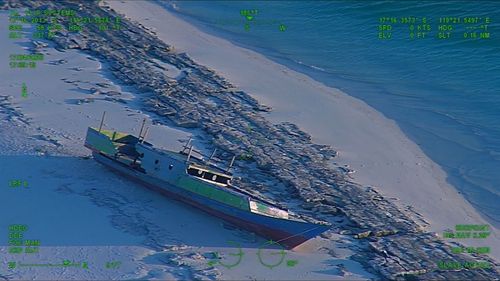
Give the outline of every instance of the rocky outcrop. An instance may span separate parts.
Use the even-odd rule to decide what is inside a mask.
[[[108,65],[111,72],[121,83],[134,86],[145,110],[156,114],[161,122],[185,128],[196,128],[212,140],[212,146],[217,148],[221,153],[220,157],[231,154],[241,155],[238,172],[244,175],[237,183],[240,187],[251,191],[262,182],[279,182],[267,189],[268,195],[284,204],[288,202],[299,202],[303,213],[334,223],[332,231],[352,235],[360,240],[356,250],[359,254],[353,257],[371,271],[386,279],[461,279],[466,280],[493,279],[499,276],[495,261],[489,260],[494,267],[490,269],[459,270],[454,272],[440,270],[437,266],[437,261],[469,261],[473,258],[463,255],[451,254],[450,247],[433,234],[427,233],[405,212],[379,194],[374,188],[361,186],[351,181],[346,168],[333,166],[331,159],[337,155],[331,147],[313,143],[310,136],[291,123],[273,124],[265,119],[260,113],[271,110],[247,94],[239,90],[213,71],[194,62],[188,55],[177,53],[148,30],[136,23],[121,19],[121,29],[102,31],[95,25],[86,25],[81,32],[58,31],[53,39],[59,49],[79,49],[98,58],[102,62]],[[92,2],[53,1],[43,3],[46,8],[70,8],[78,11],[80,17],[120,17],[115,12]],[[184,72],[175,79],[166,75],[156,66],[152,59],[171,65]],[[35,1],[22,1],[18,4],[35,8],[40,4]],[[345,221],[340,225],[335,222],[340,220]]]

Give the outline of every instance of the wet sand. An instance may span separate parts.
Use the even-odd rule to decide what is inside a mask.
[[[259,53],[237,46],[229,41],[209,34],[189,23],[179,15],[165,9],[154,3],[143,1],[134,2],[108,1],[109,5],[117,11],[155,31],[158,37],[168,44],[173,46],[177,52],[186,52],[197,62],[209,67],[254,97],[263,104],[274,108],[266,117],[274,122],[291,121],[313,137],[313,141],[324,144],[329,144],[339,152],[337,163],[344,164],[355,170],[353,177],[356,182],[364,185],[373,186],[388,198],[397,198],[395,203],[402,208],[409,206],[429,223],[427,229],[442,235],[443,230],[454,230],[456,224],[489,224],[446,180],[446,175],[442,168],[428,158],[416,144],[407,138],[394,121],[390,120],[363,102],[333,88],[328,87],[302,74],[289,69],[268,59]],[[491,246],[491,256],[499,258],[500,242],[498,230],[494,227],[488,239],[461,239],[456,241],[472,246]]]

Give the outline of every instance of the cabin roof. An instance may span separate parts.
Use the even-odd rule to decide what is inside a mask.
[[[190,165],[193,167],[216,174],[227,177],[232,178],[232,174],[224,170],[219,167],[212,165],[207,165],[203,159],[198,158],[192,155],[189,162],[186,167]],[[138,143],[137,145],[149,150],[159,153],[161,155],[165,155],[173,158],[180,161],[187,161],[187,154],[157,148],[150,144],[142,143]]]
[[[148,150],[152,151],[161,155],[164,155],[175,159],[181,161],[186,161],[187,156],[186,158],[184,155],[167,150],[160,149],[153,146],[152,144],[148,143],[137,143],[137,146]]]
[[[130,134],[119,132],[118,131],[102,129],[99,132],[99,129],[92,127],[91,128],[108,137],[110,138],[108,139],[112,139],[114,134],[114,138],[113,141],[116,141],[122,138],[129,136],[131,136]]]
[[[189,167],[195,168],[200,170],[205,171],[218,175],[230,178],[232,178],[232,174],[227,172],[220,168],[215,166],[209,166],[201,164],[194,162],[193,162],[189,164]]]

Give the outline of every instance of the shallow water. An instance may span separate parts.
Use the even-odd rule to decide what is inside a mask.
[[[432,3],[427,1],[404,3],[335,1],[288,2],[282,1],[259,2],[227,1],[210,2],[204,1],[179,1],[174,3],[179,12],[192,18],[194,23],[208,26],[218,34],[222,34],[234,42],[258,51],[275,60],[363,100],[399,124],[405,133],[423,148],[427,155],[446,170],[449,182],[464,194],[466,198],[496,225],[500,222],[500,175],[497,171],[500,166],[500,94],[500,3],[489,1],[470,3],[461,1],[441,3]],[[410,24],[399,23],[403,17],[415,17],[419,19],[414,26],[415,30],[425,17],[431,29],[422,39],[409,39]],[[445,17],[460,17],[462,24],[452,24],[452,36],[447,39],[438,39],[439,19]],[[379,39],[380,17],[396,17],[398,22],[392,26],[392,38],[388,40]],[[474,31],[478,33],[489,31],[489,39],[464,39],[464,33]],[[240,11],[245,10],[256,10],[248,20]],[[463,23],[466,17],[476,19],[477,23]],[[480,28],[486,24],[486,31]]]

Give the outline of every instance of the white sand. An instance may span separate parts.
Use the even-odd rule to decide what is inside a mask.
[[[273,112],[267,116],[275,122],[290,121],[312,135],[315,142],[329,144],[338,150],[340,155],[336,162],[349,165],[355,170],[354,179],[361,184],[374,186],[389,198],[396,197],[400,206],[412,206],[415,211],[423,215],[430,224],[429,230],[439,233],[446,229],[453,230],[456,224],[488,224],[477,211],[451,186],[446,181],[446,175],[442,168],[430,160],[415,143],[408,139],[394,121],[388,119],[363,102],[313,80],[302,74],[291,70],[266,58],[261,54],[237,46],[224,39],[207,34],[154,3],[142,1],[107,1],[112,8],[132,19],[155,31],[160,39],[173,46],[180,52],[187,52],[194,60],[215,70],[231,82],[258,99],[262,103],[273,107]],[[460,239],[463,244],[474,246],[490,246],[494,257],[499,258],[499,234],[497,229],[493,229],[489,239]]]
[[[3,217],[0,221],[0,261],[5,267],[0,270],[0,279],[4,276],[15,280],[40,279],[48,280],[137,279],[192,279],[197,274],[209,276],[220,274],[226,279],[263,279],[267,278],[287,280],[299,278],[311,280],[340,279],[368,279],[373,277],[361,268],[359,264],[349,259],[352,251],[345,249],[336,250],[338,256],[334,258],[320,247],[340,248],[343,243],[349,243],[343,235],[336,242],[320,238],[309,241],[302,252],[287,251],[286,260],[298,260],[296,267],[287,267],[286,263],[271,269],[262,266],[256,255],[257,248],[266,240],[239,229],[227,229],[219,219],[148,190],[111,172],[95,161],[78,157],[90,153],[82,144],[87,125],[98,126],[102,111],[109,113],[104,127],[129,132],[137,132],[144,117],[152,124],[151,117],[139,111],[134,93],[110,80],[106,67],[87,55],[76,50],[58,51],[51,47],[44,48],[45,59],[33,69],[12,69],[8,67],[9,54],[24,54],[31,44],[27,38],[19,40],[0,40],[0,78],[0,95],[11,95],[11,106],[28,118],[29,124],[0,119],[0,198],[7,198],[0,206]],[[24,239],[40,239],[42,247],[39,254],[8,254],[8,228],[9,224],[26,224],[29,228]],[[157,145],[172,149],[179,149],[178,138],[186,138],[191,133],[159,125],[153,125],[147,139]],[[246,255],[238,267],[227,269],[219,265],[210,268],[207,258],[201,257],[195,253],[219,252],[223,258],[231,258],[230,254],[236,249],[227,241],[234,241],[241,246]],[[89,270],[81,268],[41,267],[7,269],[7,262],[47,264],[60,264],[65,258],[77,262],[88,262]],[[38,135],[48,136],[68,153],[63,156],[46,156],[34,155],[33,150],[48,143],[32,138]],[[119,91],[128,104],[102,100],[103,96],[87,91],[98,83],[107,83],[107,90]],[[30,188],[8,188],[8,182],[14,179],[26,180]],[[120,269],[109,269],[104,266],[108,261],[121,261]],[[7,12],[0,12],[0,26],[8,26]],[[28,98],[22,98],[20,89],[23,82],[28,86]],[[95,102],[78,104],[74,101],[87,98],[95,98]],[[4,113],[0,107],[0,118],[12,117],[14,113]],[[0,29],[0,38],[7,38],[8,29]],[[164,66],[168,75],[176,76],[175,70]],[[170,246],[187,245],[184,252]],[[338,264],[344,264],[345,273],[336,269]],[[64,64],[50,64],[60,60],[66,60]],[[265,253],[272,263],[273,253]],[[151,244],[164,249],[156,250],[150,248]]]
[[[28,224],[27,239],[40,239],[43,247],[38,255],[25,254],[16,256],[7,253],[7,247],[0,247],[0,262],[17,261],[40,263],[56,263],[66,259],[89,262],[90,269],[41,268],[9,270],[3,268],[0,275],[16,279],[132,279],[136,278],[189,279],[197,272],[210,275],[206,258],[193,257],[190,253],[216,251],[228,259],[235,249],[227,241],[236,241],[242,245],[245,256],[239,267],[229,269],[215,265],[225,279],[359,279],[373,277],[348,258],[353,253],[344,247],[351,242],[341,235],[334,242],[320,238],[309,241],[301,251],[287,251],[287,259],[299,260],[297,266],[268,269],[262,266],[256,256],[256,247],[264,239],[248,237],[248,232],[223,228],[220,220],[148,191],[105,170],[96,162],[75,157],[89,153],[82,145],[86,126],[98,124],[102,110],[108,111],[107,128],[136,132],[143,117],[152,118],[137,110],[135,95],[105,77],[107,73],[98,62],[75,50],[59,52],[50,47],[45,49],[46,59],[34,69],[12,70],[8,68],[8,55],[26,53],[23,47],[29,45],[27,40],[17,43],[11,40],[0,40],[0,78],[0,95],[13,95],[12,104],[32,121],[25,128],[17,123],[8,124],[0,119],[0,154],[22,151],[38,144],[28,137],[39,134],[48,135],[74,154],[67,157],[41,157],[32,155],[0,156],[0,197],[9,199],[0,209],[5,216],[0,222],[0,246],[7,244],[7,225],[15,223]],[[400,198],[402,204],[412,205],[431,222],[431,229],[438,231],[460,224],[480,224],[485,223],[471,206],[446,181],[444,172],[426,157],[417,146],[406,138],[397,126],[363,103],[273,62],[254,52],[235,46],[227,41],[202,32],[153,3],[138,1],[111,1],[113,7],[145,25],[156,29],[160,38],[180,51],[186,51],[197,61],[212,68],[274,110],[268,117],[275,122],[292,121],[311,134],[316,142],[330,144],[340,151],[339,162],[351,165],[357,172],[354,177],[358,182],[376,186],[388,196]],[[190,133],[155,124],[148,139],[164,147],[178,148],[177,138],[186,138]],[[109,90],[122,91],[129,105],[101,100],[102,95],[91,95],[86,91],[100,82],[109,83]],[[165,247],[181,244],[187,245],[187,253],[167,248],[166,252],[152,250],[141,242],[148,240]],[[9,189],[4,186],[11,179],[28,180],[31,189]],[[500,244],[496,238],[464,241],[492,247],[494,256],[499,255],[496,246]],[[112,260],[122,261],[122,267],[117,270],[105,269],[105,263]],[[20,98],[20,87],[23,82],[27,83],[29,95],[26,99]],[[77,105],[73,101],[90,97],[97,98],[93,103]],[[171,264],[172,258],[162,257],[171,252],[185,265]],[[335,248],[337,258],[330,257],[320,247]],[[164,65],[166,75],[177,76],[176,70]],[[90,201],[90,188],[95,188],[94,195],[101,206]],[[7,15],[0,13],[0,24],[7,26]],[[52,65],[47,62],[66,59],[66,64]],[[7,29],[1,28],[0,37],[7,38]],[[338,271],[337,264],[343,264],[346,272]],[[140,234],[145,228],[150,233]]]

